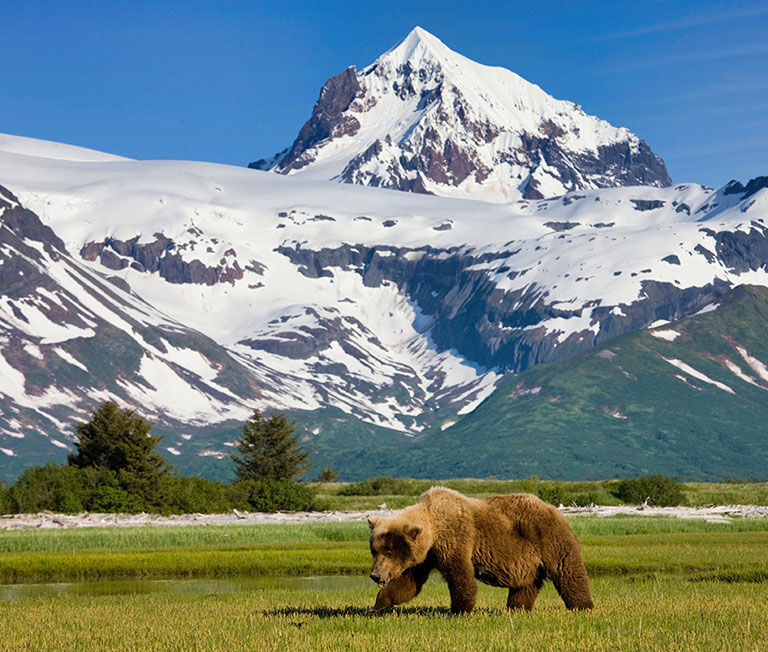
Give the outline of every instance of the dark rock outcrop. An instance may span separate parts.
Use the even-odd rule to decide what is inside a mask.
[[[99,259],[100,263],[108,268],[116,271],[130,266],[138,271],[145,272],[158,272],[160,276],[170,283],[187,283],[209,285],[225,282],[232,283],[243,278],[244,270],[240,267],[233,250],[229,250],[220,260],[219,265],[211,266],[195,259],[187,261],[176,250],[176,245],[172,240],[161,233],[156,233],[154,242],[139,244],[139,236],[126,241],[113,238],[108,238],[101,242],[90,242],[83,246],[80,252],[81,257],[89,261]]]
[[[539,363],[565,359],[618,335],[645,327],[659,319],[671,321],[683,317],[719,297],[730,289],[730,284],[719,281],[704,286],[681,289],[670,283],[644,281],[642,295],[635,303],[621,305],[621,314],[616,314],[612,307],[600,307],[599,302],[569,310],[558,308],[548,298],[548,291],[531,285],[519,290],[505,291],[498,288],[491,278],[492,261],[507,258],[515,252],[506,251],[479,255],[460,247],[438,249],[426,246],[415,249],[386,246],[373,247],[345,245],[335,248],[313,250],[297,246],[282,246],[278,250],[298,266],[301,273],[312,278],[333,274],[333,269],[353,270],[361,275],[365,286],[376,287],[387,281],[394,283],[432,319],[431,337],[439,350],[453,349],[468,359],[488,368],[496,367],[506,371],[518,372]],[[549,319],[579,317],[584,308],[591,308],[594,330],[576,332],[563,339],[558,334],[535,326]],[[417,257],[404,255],[413,252],[423,253]],[[512,279],[519,272],[511,271]],[[484,264],[488,269],[477,269]]]
[[[307,151],[322,141],[347,135],[354,135],[360,129],[360,123],[354,116],[345,113],[361,91],[354,65],[332,77],[324,84],[313,110],[312,116],[302,128],[293,144],[283,155],[279,155],[280,171],[286,173],[306,166],[315,160]],[[264,160],[251,163],[249,167],[261,169]]]

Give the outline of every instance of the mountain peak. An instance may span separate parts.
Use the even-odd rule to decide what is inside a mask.
[[[379,60],[385,58],[396,58],[405,61],[419,57],[420,54],[428,53],[435,55],[455,54],[442,41],[432,34],[419,26],[416,26],[400,41],[396,45],[379,57]]]
[[[664,163],[634,134],[583,112],[576,103],[556,99],[510,70],[479,64],[455,52],[421,27],[415,27],[404,39],[359,72],[351,67],[325,82],[310,119],[304,126],[292,146],[273,158],[252,163],[250,167],[288,174],[301,173],[322,179],[424,193],[501,202],[523,198],[532,199],[560,195],[568,191],[627,185],[671,185]]]

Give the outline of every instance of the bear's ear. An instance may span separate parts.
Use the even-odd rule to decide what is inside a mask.
[[[375,528],[379,521],[379,518],[375,517],[368,517],[367,521],[370,528],[372,530]]]
[[[421,526],[414,525],[407,528],[406,534],[410,539],[415,540],[422,530]]]

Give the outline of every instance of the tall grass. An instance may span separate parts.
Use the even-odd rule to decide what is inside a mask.
[[[367,541],[369,530],[367,525],[363,520],[352,522],[209,526],[147,526],[115,528],[51,529],[46,530],[30,529],[0,532],[0,552],[65,551],[85,551],[139,549],[226,547],[246,547],[258,544],[286,544],[324,542]],[[768,531],[768,519],[733,519],[728,523],[713,523],[700,519],[682,519],[669,517],[629,516],[620,515],[611,517],[577,516],[566,517],[577,536],[672,533]]]
[[[368,528],[364,522],[346,523],[297,525],[154,527],[47,531],[31,530],[0,533],[0,581],[9,582],[109,578],[213,577],[273,575],[367,574],[371,562],[367,544]],[[768,547],[768,520],[735,520],[729,525],[665,518],[631,517],[575,517],[570,519],[581,542],[589,572],[634,574],[681,573],[693,578],[713,577],[760,580],[768,575],[768,564],[764,552]]]

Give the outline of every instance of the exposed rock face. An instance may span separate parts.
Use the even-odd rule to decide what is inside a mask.
[[[300,169],[313,162],[314,159],[310,150],[320,142],[346,136],[354,136],[360,128],[360,123],[348,110],[353,101],[362,93],[354,67],[351,67],[332,77],[324,84],[310,120],[302,127],[296,140],[292,146],[281,158],[282,162],[281,171],[286,172]],[[257,169],[265,169],[267,163],[264,159],[252,163],[248,166]]]
[[[272,158],[251,163],[251,167],[288,174],[305,171],[344,182],[423,193],[504,201],[521,198],[536,199],[562,194],[568,190],[633,185],[665,186],[672,184],[662,160],[640,138],[587,114],[571,102],[557,100],[508,70],[481,66],[450,50],[432,35],[417,27],[399,44],[359,73],[352,67],[326,81],[309,121],[303,126],[293,146]]]
[[[718,257],[728,268],[737,273],[768,269],[768,228],[761,224],[753,222],[748,232],[742,231],[724,231],[716,232],[707,230],[716,240],[716,250]]]
[[[207,265],[197,259],[188,261],[183,258],[173,240],[160,233],[156,233],[154,242],[139,244],[139,236],[126,241],[108,238],[101,242],[90,242],[83,246],[80,252],[82,258],[89,261],[99,260],[105,267],[117,271],[130,267],[141,272],[158,272],[161,277],[171,283],[186,283],[210,285],[223,282],[232,283],[243,278],[244,272],[235,258],[235,251],[230,249],[215,266]]]
[[[334,270],[354,270],[362,276],[364,285],[374,288],[390,280],[433,320],[432,338],[439,349],[452,349],[485,367],[517,372],[539,363],[565,359],[621,334],[642,328],[657,320],[674,321],[711,302],[730,290],[730,284],[718,280],[699,287],[679,288],[672,284],[650,280],[642,281],[643,297],[634,303],[622,305],[619,315],[612,307],[601,308],[598,301],[589,306],[580,305],[570,310],[559,308],[554,301],[547,298],[548,292],[532,286],[519,290],[505,291],[492,281],[487,269],[477,268],[510,256],[510,251],[477,255],[462,248],[438,249],[426,246],[415,249],[385,246],[369,247],[343,245],[337,248],[316,250],[284,246],[278,250],[297,265],[301,273],[310,278],[333,276]],[[555,332],[536,326],[552,319],[577,319],[585,308],[590,310],[596,331],[583,329],[563,339]],[[321,332],[307,331],[307,339],[269,344],[282,346],[282,355],[307,355],[311,336],[326,337]],[[520,272],[506,270],[512,278]]]

